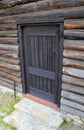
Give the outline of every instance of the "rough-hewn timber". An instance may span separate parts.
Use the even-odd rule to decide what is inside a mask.
[[[63,66],[62,87],[61,104],[61,109],[67,112],[72,112],[70,113],[78,115],[82,117],[83,117],[84,107],[84,101],[83,97],[84,93],[84,0],[64,0],[66,1],[60,0],[22,0],[19,2],[16,0],[2,0],[4,1],[0,1],[0,84],[1,84],[8,87],[10,87],[12,90],[14,86],[14,81],[15,81],[17,88],[17,90],[21,92],[22,88],[21,82],[20,65],[19,67],[20,64],[18,56],[19,55],[18,38],[17,33],[18,35],[17,28],[17,22],[22,20],[27,21],[28,19],[37,18],[48,18],[52,17],[59,18],[64,18],[64,41]]]

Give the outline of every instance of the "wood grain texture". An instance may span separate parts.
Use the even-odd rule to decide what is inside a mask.
[[[7,30],[4,31],[0,31],[0,37],[17,37],[17,31],[16,30],[10,31],[5,31]]]
[[[19,65],[19,59],[17,59],[5,57],[0,56],[0,62],[3,62],[15,65]]]
[[[61,107],[62,110],[69,113],[72,113],[74,115],[78,115],[76,116],[83,117],[84,119],[84,112],[81,111],[68,106],[62,104]]]
[[[66,83],[62,83],[62,90],[68,91],[74,93],[80,94],[84,94],[84,88],[79,86],[67,84]],[[79,90],[80,90],[80,91],[79,92]]]
[[[63,61],[63,65],[68,67],[73,68],[83,69],[84,72],[84,62],[82,61],[72,59],[66,58],[64,58]]]
[[[69,75],[73,77],[81,78],[84,79],[84,70],[77,69],[68,67],[63,67],[63,73]]]
[[[47,18],[45,17],[51,18],[49,17],[53,18],[51,17],[60,18],[61,17],[66,19],[69,18],[67,19],[72,18],[79,18],[77,17],[82,18],[84,18],[84,6],[79,6],[81,7],[76,7],[64,8],[60,10],[61,9],[57,9],[45,11],[42,12],[42,11],[35,12],[25,13],[25,15],[23,14],[19,14],[18,16],[18,14],[6,16],[5,17],[1,16],[3,17],[0,17],[0,23],[10,23],[15,22],[19,20],[26,20],[32,18],[30,19],[34,18],[38,18],[36,17],[41,18]]]
[[[80,103],[80,104],[84,105],[84,96],[76,94],[62,90],[61,96],[67,99],[72,100],[75,102]]]
[[[64,33],[64,37],[67,39],[72,39],[70,40],[74,39],[73,40],[79,39],[77,40],[84,40],[84,30],[79,30],[72,29],[68,30],[65,30]]]
[[[66,48],[63,53],[64,57],[68,58],[75,59],[82,61],[84,61],[84,52],[82,51],[73,50],[69,49],[67,50]]]
[[[69,95],[71,94],[72,96],[69,96],[69,99],[64,99],[64,96],[68,94],[64,93],[63,97],[61,102],[62,106],[61,108],[67,112],[78,115],[79,116],[84,117],[83,107],[81,107],[83,102],[79,96],[84,94],[84,78],[83,80],[84,74],[84,30],[84,0],[44,0],[36,2],[33,3],[34,0],[22,0],[22,3],[18,3],[16,4],[16,0],[15,0],[13,4],[15,5],[12,7],[8,3],[8,8],[0,9],[0,84],[1,84],[8,87],[10,87],[12,90],[14,86],[13,84],[15,80],[16,84],[18,90],[22,88],[20,74],[20,68],[19,63],[18,52],[19,46],[16,44],[18,44],[17,27],[17,22],[20,21],[26,21],[30,19],[34,19],[38,17],[39,19],[54,18],[52,17],[59,18],[64,18],[64,26],[65,30],[64,35],[65,33],[64,47],[64,51],[63,56],[64,54],[63,64],[64,68],[63,66],[62,90],[69,93]],[[74,102],[72,98],[74,93],[75,98],[78,95],[80,101],[78,102]],[[45,70],[47,67],[46,59],[47,55],[45,52],[44,63],[46,64],[43,64]],[[0,1],[0,8],[4,6],[4,3]],[[44,50],[46,51],[47,46],[43,45]],[[43,84],[46,86],[47,80],[45,80]],[[39,87],[39,78],[37,78],[38,84]],[[36,50],[35,55],[39,54]],[[36,61],[36,65],[38,68],[37,62],[37,58]],[[33,2],[31,3],[26,3],[28,2]],[[35,47],[37,50],[37,45]],[[18,5],[18,4],[22,4],[20,5]]]
[[[65,39],[64,42],[64,48],[67,49],[82,50],[84,50],[84,40],[71,40]]]
[[[15,37],[0,37],[0,43],[3,44],[17,44],[17,38]]]
[[[21,83],[21,78],[18,78],[14,76],[4,72],[0,72],[0,76],[7,79],[14,81],[18,83]]]
[[[84,112],[84,106],[72,101],[70,101],[66,99],[62,98],[61,100],[61,104],[67,105],[68,106],[79,110],[83,112]]]
[[[0,62],[0,67],[7,68],[12,70],[19,71],[20,70],[20,66],[18,65],[14,65],[4,62]]]
[[[63,75],[62,78],[62,82],[65,83],[73,85],[76,85],[84,88],[84,80],[79,78],[72,77],[67,75]]]

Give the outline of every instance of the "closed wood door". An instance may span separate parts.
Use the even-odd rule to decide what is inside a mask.
[[[26,92],[36,96],[47,100],[52,102],[57,103],[57,97],[59,96],[58,94],[59,82],[61,82],[59,77],[60,69],[59,71],[60,67],[59,68],[60,64],[60,26],[58,25],[35,25],[31,26],[24,26],[22,30],[23,38],[23,48],[24,54],[25,76],[26,88]]]

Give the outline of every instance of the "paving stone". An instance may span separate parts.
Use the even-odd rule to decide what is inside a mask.
[[[64,121],[63,118],[57,115],[58,116],[54,116],[52,120],[49,120],[50,127],[51,126],[57,128],[58,128],[62,125]]]
[[[48,112],[45,112],[42,110],[36,107],[32,107],[30,111],[29,112],[30,114],[44,121],[47,121],[49,117],[50,116],[46,113]]]
[[[18,130],[34,130],[33,127],[28,124],[22,124],[19,128]]]

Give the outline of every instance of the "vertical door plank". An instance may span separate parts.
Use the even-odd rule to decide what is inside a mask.
[[[43,40],[42,36],[39,36],[39,68],[42,69],[43,65],[43,61],[42,48]],[[40,88],[38,89],[42,90],[43,86],[43,79],[44,78],[40,77]]]
[[[32,66],[33,68],[35,65],[35,46],[34,41],[35,43],[34,38],[34,36],[31,36],[31,54]],[[31,87],[35,87],[35,77],[36,76],[32,75],[32,82],[33,86]]]
[[[55,60],[56,58],[55,63],[55,90],[54,94],[55,96],[55,100],[54,98],[55,103],[57,103],[58,95],[59,97],[58,93],[58,89],[59,85],[58,87],[59,83],[59,71],[58,73],[59,69],[59,58],[60,60],[59,54],[59,50],[60,52],[59,47],[60,42],[59,39],[59,28],[57,28],[57,31],[55,39],[56,39],[55,43],[54,43],[56,47],[54,48],[56,48],[55,51]]]
[[[31,66],[31,45],[30,47],[31,43],[31,39],[28,35],[27,38],[27,42],[26,40],[27,47],[27,51],[28,53],[27,58],[28,56],[27,62],[28,60],[28,66]],[[31,74],[27,74],[29,75],[28,80],[29,78],[28,82],[29,80],[29,86],[32,86],[31,78]],[[28,67],[27,66],[27,68],[28,68]],[[28,72],[27,71],[27,73],[28,73]]]
[[[51,37],[48,36],[48,40],[47,38],[48,42],[47,40],[48,44],[47,42],[48,46],[48,57],[47,62],[48,60],[48,66],[47,67],[48,71],[51,71],[51,45],[52,47],[51,42]],[[48,92],[51,93],[51,81],[52,80],[48,79]]]
[[[44,54],[43,59],[44,63],[43,68],[45,70],[47,70],[47,37],[45,35],[43,38],[43,56]],[[46,91],[47,92],[48,80],[47,78],[44,78],[44,91]]]
[[[51,71],[55,72],[55,59],[56,61],[55,56],[56,44],[56,37],[53,36],[52,44],[53,46],[53,70]],[[53,95],[55,91],[55,82],[56,81],[52,80],[52,91]]]
[[[38,36],[35,36],[35,67],[38,68],[39,66],[39,62],[38,64],[39,60],[38,57],[39,59],[38,53],[39,55],[38,50],[39,52],[38,43],[39,45],[38,40]],[[35,81],[36,79],[36,88],[38,89],[40,84],[39,83],[39,76],[36,76]]]

